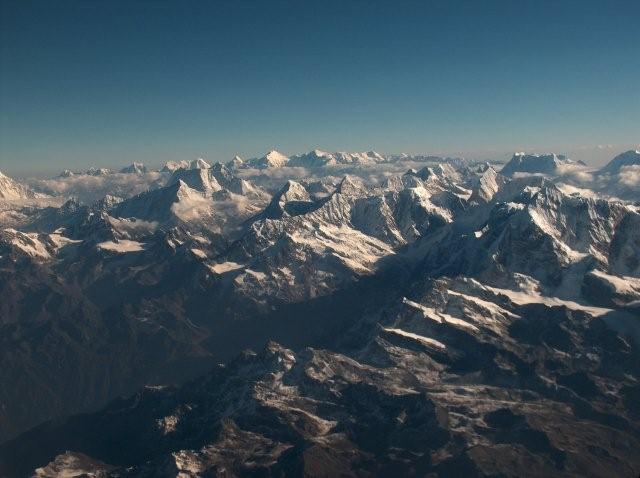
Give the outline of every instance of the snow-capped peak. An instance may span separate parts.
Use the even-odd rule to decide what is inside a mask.
[[[273,197],[270,203],[262,214],[263,217],[272,219],[276,218],[280,218],[287,213],[290,214],[291,210],[287,211],[287,203],[307,203],[311,201],[308,191],[299,183],[289,179],[285,184]]]
[[[289,158],[285,155],[275,150],[272,150],[264,157],[268,165],[275,166],[275,167],[284,166],[288,162]]]
[[[226,163],[227,167],[232,170],[236,170],[240,168],[244,165],[244,161],[240,156],[236,155],[230,160]]]
[[[557,175],[560,171],[559,168],[569,166],[580,166],[580,164],[570,159],[563,155],[559,155],[554,153],[548,154],[526,154],[522,151],[514,154],[512,158],[501,170],[501,174],[508,176],[512,176],[517,173]]]
[[[260,158],[255,158],[247,161],[246,164],[250,167],[259,169],[272,168],[276,168],[284,166],[289,162],[290,158],[283,154],[275,150],[272,150],[264,156]]]
[[[174,184],[179,181],[183,182],[191,188],[206,193],[210,193],[221,190],[222,188],[215,176],[211,174],[210,168],[204,169],[197,168],[195,169],[180,169],[176,170],[168,181],[168,185]]]
[[[188,169],[190,164],[189,162],[185,160],[180,160],[182,161],[167,161],[161,170],[161,172],[173,172],[179,169]]]
[[[375,151],[372,150],[367,152],[366,151],[366,155],[371,158],[377,162],[380,162],[384,161],[385,158],[381,155]]]
[[[202,158],[197,159],[190,162],[189,167],[191,169],[208,169],[212,166],[209,163]]]
[[[345,195],[358,195],[365,189],[364,185],[360,179],[349,175],[346,175],[340,182],[337,187],[336,190],[337,193]]]
[[[621,168],[628,166],[635,166],[640,165],[640,150],[630,150],[616,156],[605,166],[599,171],[603,173],[615,174],[620,172]]]
[[[194,196],[195,190],[189,187],[189,185],[181,179],[178,179],[176,185],[175,196],[179,199],[184,199],[189,198]]]

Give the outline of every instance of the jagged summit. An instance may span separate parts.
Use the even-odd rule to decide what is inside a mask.
[[[477,200],[489,202],[498,191],[502,182],[499,175],[493,167],[487,163],[479,168],[479,173],[476,181],[471,182],[474,188],[470,200]]]
[[[278,192],[274,194],[270,203],[262,214],[264,218],[275,219],[279,219],[286,215],[294,216],[307,211],[313,203],[309,193],[300,183],[289,179],[282,188]]]
[[[189,217],[190,208],[196,211],[196,207],[205,204],[204,192],[194,187],[180,177],[176,177],[174,181],[165,187],[145,192],[123,201],[116,202],[115,206],[110,209],[110,214],[116,217],[122,218],[141,219],[147,221],[169,222],[176,217],[180,219]]]
[[[245,162],[240,156],[236,155],[230,160],[226,163],[226,166],[232,170],[237,170],[242,167],[245,163]]]
[[[211,166],[207,161],[202,158],[198,158],[194,160],[192,160],[189,164],[189,168],[192,169],[209,169]]]
[[[177,169],[166,184],[171,185],[179,181],[181,181],[188,185],[189,187],[208,194],[221,190],[222,188],[215,176],[211,173],[210,168],[196,168],[192,169]]]
[[[363,181],[356,177],[345,175],[338,185],[335,192],[346,195],[357,195],[362,193],[365,188]]]
[[[130,165],[121,169],[119,173],[132,174],[143,174],[148,172],[148,170],[144,164],[139,162],[135,162]]]
[[[167,172],[172,173],[179,169],[189,169],[190,165],[189,161],[183,160],[178,161],[167,161],[161,169],[161,172]]]
[[[173,173],[180,169],[208,169],[212,166],[204,159],[202,158],[198,158],[191,161],[184,160],[176,161],[167,161],[161,169],[160,172],[166,172]]]

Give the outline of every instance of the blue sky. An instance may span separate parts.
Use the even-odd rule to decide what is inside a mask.
[[[484,157],[500,156],[514,150],[553,150],[596,162],[640,142],[640,2],[636,1],[319,1],[69,1],[43,2],[0,0],[0,169],[10,172],[52,171],[96,165],[117,166],[137,160],[153,164],[202,156],[212,160],[227,160],[234,155],[257,156],[274,147],[288,154],[312,149],[465,154]]]

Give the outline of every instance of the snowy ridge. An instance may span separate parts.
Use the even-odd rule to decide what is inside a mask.
[[[18,183],[5,175],[0,170],[0,200],[11,200],[32,199],[36,197],[36,194],[28,188]]]

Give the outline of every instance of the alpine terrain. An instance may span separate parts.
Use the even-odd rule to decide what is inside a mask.
[[[124,168],[69,170],[50,178],[0,179],[0,477],[465,476],[638,477],[640,463],[640,151],[626,151],[598,170],[562,155],[517,153],[505,164],[441,157],[316,151],[292,156],[273,150],[261,157],[214,162],[203,159],[172,161],[156,169],[137,162]]]

